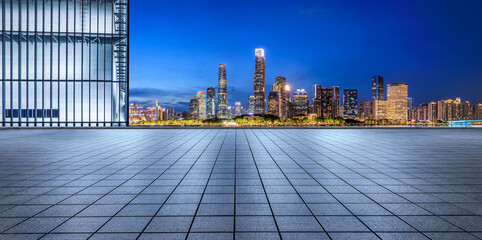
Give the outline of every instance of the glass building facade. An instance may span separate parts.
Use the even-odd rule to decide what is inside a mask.
[[[129,74],[128,63],[128,0],[1,0],[1,15],[0,74],[1,78],[0,91],[0,116],[1,126],[7,127],[50,126],[125,126],[128,122],[128,78]]]

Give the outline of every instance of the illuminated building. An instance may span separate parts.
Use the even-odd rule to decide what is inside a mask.
[[[332,118],[335,118],[340,117],[340,88],[337,86],[333,86],[332,89],[333,89],[332,92],[333,96],[332,97]]]
[[[360,103],[360,111],[361,113],[360,117],[366,119],[373,119],[373,102],[371,101],[364,101]],[[361,110],[363,107],[363,111]]]
[[[198,91],[196,97],[198,101],[198,119],[203,120],[205,120],[207,116],[206,115],[206,95],[204,91]]]
[[[198,103],[199,103],[197,97],[194,97],[194,98],[190,100],[189,111],[188,110],[188,115],[187,119],[191,120],[195,120],[198,119],[198,114],[199,110]]]
[[[218,83],[218,118],[223,119],[227,118],[227,85],[226,66],[223,64],[219,64]]]
[[[175,113],[174,109],[166,109],[166,120],[174,120],[175,118]]]
[[[408,97],[408,110],[412,110],[414,107],[414,101],[412,97]]]
[[[325,119],[329,119],[332,118],[332,105],[333,93],[333,89],[328,89],[322,88],[321,91],[321,109],[322,115],[321,117]]]
[[[241,103],[239,102],[235,102],[235,116],[241,116]]]
[[[256,48],[255,51],[255,61],[254,84],[254,102],[255,100],[254,109],[254,114],[265,114],[265,109],[266,105],[265,100],[265,64],[264,49]]]
[[[152,118],[154,119],[151,119],[156,121],[160,120],[164,120],[163,117],[162,113],[163,111],[162,106],[161,108],[158,104],[158,102],[156,99],[156,105],[153,109],[152,107],[153,113]]]
[[[0,67],[2,79],[0,86],[0,118],[1,126],[111,126],[128,126],[128,78],[129,74],[128,63],[128,0],[54,1],[34,1],[4,0],[2,4],[2,43],[0,56],[1,62]]]
[[[373,76],[371,80],[372,80],[372,100],[384,100],[384,88],[383,77],[381,76]]]
[[[278,92],[272,91],[270,91],[268,97],[268,114],[271,115],[275,116],[279,116],[279,112],[280,98]]]
[[[404,121],[408,119],[408,85],[404,83],[388,83],[387,86],[387,91],[386,114],[386,118],[390,120],[400,120]]]
[[[235,117],[235,108],[232,106],[228,106],[227,111],[227,118],[231,119]]]
[[[464,101],[466,102],[461,102],[460,107],[460,112],[461,114],[460,119],[463,120],[469,120],[473,119],[473,112],[472,110],[473,108],[469,101]]]
[[[344,89],[343,92],[343,107],[344,117],[348,117],[353,118],[357,117],[358,111],[358,97],[357,90],[353,89]]]
[[[474,107],[473,119],[476,120],[482,120],[482,103],[481,105],[480,103],[475,106]]]
[[[141,121],[140,113],[140,109],[139,104],[131,104],[129,108],[129,122],[131,123],[135,123]]]
[[[437,103],[433,102],[431,102],[427,104],[427,120],[429,121],[433,121],[437,120],[437,112],[438,108],[437,107]],[[411,119],[410,117],[409,119]]]
[[[215,93],[215,89],[214,87],[210,87],[207,89],[206,110],[206,115],[207,119],[215,118],[216,117],[215,112],[216,114],[215,103],[216,97]]]
[[[253,114],[254,112],[254,95],[250,95],[248,98],[248,112],[249,114]]]
[[[285,91],[286,87],[286,78],[281,76],[279,76],[278,78],[277,76],[275,83],[273,84],[272,91],[277,93],[278,98],[277,103],[278,110],[276,110],[277,114],[275,115],[281,118],[286,118],[287,116],[287,104],[288,98],[287,100]],[[269,99],[268,101],[268,109],[269,107]],[[269,108],[268,111],[269,113]],[[275,114],[270,114],[273,115]]]
[[[295,93],[294,91],[293,98],[293,106],[294,116],[304,116],[308,115],[308,94],[306,90],[304,89],[297,89]]]
[[[313,112],[316,113],[317,117],[322,117],[321,100],[321,85],[317,84],[314,84],[313,87]]]
[[[373,118],[377,120],[386,119],[387,111],[386,107],[387,103],[387,101],[383,100],[373,100]]]

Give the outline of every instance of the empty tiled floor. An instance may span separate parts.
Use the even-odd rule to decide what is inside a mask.
[[[482,237],[482,131],[475,129],[85,129],[38,129],[34,130],[0,130],[0,239],[234,239],[478,239]]]

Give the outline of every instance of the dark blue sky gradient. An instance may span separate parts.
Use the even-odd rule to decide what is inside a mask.
[[[406,82],[409,86],[409,96],[413,97],[417,105],[428,101],[460,97],[473,103],[482,102],[482,13],[482,1],[477,0],[387,1],[254,1],[249,0],[237,1],[173,1],[146,0],[130,2],[130,101],[153,106],[157,98],[163,107],[173,107],[178,111],[187,110],[189,101],[199,89],[205,91],[209,86],[217,87],[218,64],[223,63],[227,65],[228,92],[228,105],[233,105],[236,100],[247,106],[247,97],[253,93],[254,49],[260,47],[265,49],[266,65],[266,89],[268,94],[276,76],[285,76],[292,89],[305,88],[311,94],[312,84],[320,84],[324,87],[339,86],[343,89],[354,88],[359,90],[359,101],[370,98],[370,76],[380,73],[387,82]]]

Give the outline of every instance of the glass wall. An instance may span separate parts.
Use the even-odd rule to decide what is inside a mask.
[[[127,109],[128,95],[128,0],[1,0],[1,15],[0,74],[1,78],[0,91],[0,118],[1,126],[11,126],[15,127],[32,126],[117,126],[127,125],[128,120]]]

